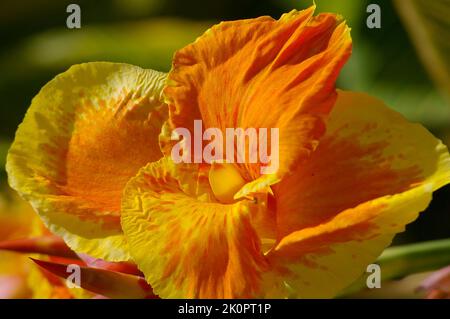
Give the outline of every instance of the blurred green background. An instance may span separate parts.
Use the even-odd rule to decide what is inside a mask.
[[[32,0],[8,0],[0,2],[0,95],[1,99],[0,116],[0,165],[4,167],[6,153],[15,131],[32,99],[44,84],[73,64],[89,61],[105,61],[124,62],[168,72],[173,52],[191,42],[217,21],[247,18],[268,15],[278,18],[284,12],[309,6],[313,1],[291,0],[193,0],[189,1],[173,0],[100,0],[96,1]],[[341,74],[337,85],[341,88],[367,92],[378,97],[413,121],[420,122],[446,143],[450,145],[450,19],[450,0],[399,0],[395,1],[335,0],[315,0],[319,11],[341,12],[351,27],[354,46],[353,55]],[[402,234],[397,237],[396,243],[400,243],[450,237],[450,186],[436,192],[434,200],[426,212]],[[67,29],[66,24],[66,6],[72,2],[81,6],[81,29]],[[365,25],[369,13],[365,12],[369,3],[379,4],[381,8],[381,29],[370,29]],[[3,169],[0,174],[2,187],[6,187],[6,175]]]

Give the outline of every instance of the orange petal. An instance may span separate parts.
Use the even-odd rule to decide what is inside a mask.
[[[323,119],[331,109],[336,99],[335,81],[341,68],[351,53],[351,40],[348,28],[339,16],[324,13],[313,18],[314,6],[304,11],[293,11],[284,15],[278,21],[268,17],[220,23],[210,29],[193,43],[179,51],[174,56],[173,67],[168,77],[168,86],[164,91],[169,108],[171,127],[184,127],[193,130],[194,119],[202,119],[204,128],[218,128],[225,132],[225,128],[279,128],[279,146],[280,168],[277,173],[280,177],[311,152],[324,132]],[[260,174],[259,164],[248,164],[245,168],[241,167],[243,177],[248,180],[257,178]]]
[[[447,148],[421,125],[410,123],[401,115],[385,106],[383,102],[365,94],[340,91],[339,97],[327,124],[327,133],[321,140],[318,147],[308,160],[291,175],[274,187],[277,204],[278,236],[280,238],[296,230],[317,225],[332,218],[340,212],[376,198],[403,192],[430,181],[433,191],[450,182],[450,161]]]
[[[126,274],[100,269],[84,267],[80,267],[80,283],[81,287],[89,291],[111,298],[134,299],[152,298],[156,297],[153,293],[151,287],[147,284],[143,278]],[[68,264],[51,262],[33,259],[32,259],[36,264],[55,275],[63,279],[67,279],[69,275],[68,270]]]
[[[250,223],[252,203],[247,200],[227,205],[211,202],[203,196],[190,195],[189,188],[184,187],[182,175],[187,172],[195,180],[198,173],[196,165],[174,164],[168,157],[150,164],[141,170],[137,176],[128,183],[124,192],[122,208],[122,224],[133,258],[145,275],[156,294],[164,298],[216,298],[251,297],[259,292],[260,273],[266,265],[262,255],[258,236]]]
[[[0,242],[0,250],[5,250],[24,253],[32,253],[63,257],[68,258],[73,258],[77,259],[78,257],[65,243],[60,237],[56,236],[44,236],[42,237],[30,238],[13,240]]]
[[[360,205],[355,208],[345,210],[328,221],[314,227],[305,228],[291,233],[283,238],[266,256],[269,261],[273,271],[265,277],[265,290],[268,297],[321,298],[330,298],[334,297],[362,275],[369,264],[374,263],[376,259],[391,242],[396,233],[404,231],[405,225],[416,219],[419,213],[425,209],[431,200],[431,191],[425,186],[420,186],[406,192],[392,196],[386,196]]]
[[[123,188],[128,180],[144,165],[161,157],[158,142],[158,136],[167,111],[160,98],[165,79],[165,74],[125,64],[94,62],[74,66],[45,85],[33,101],[18,131],[7,158],[7,168],[10,184],[29,201],[41,216],[50,230],[63,237],[70,247],[79,252],[114,261],[129,259],[120,225],[120,201]]]
[[[405,225],[413,221],[430,203],[433,191],[450,182],[450,158],[447,148],[420,125],[410,123],[399,114],[389,109],[380,101],[364,94],[339,91],[339,97],[328,122],[328,131],[311,157],[295,174],[274,187],[274,192],[277,203],[278,244],[266,255],[274,271],[265,278],[265,286],[272,295],[313,298],[320,297],[325,298],[332,297],[357,279],[389,244],[397,233],[404,231]]]

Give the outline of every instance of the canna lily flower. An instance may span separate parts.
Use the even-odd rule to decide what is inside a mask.
[[[74,66],[48,83],[33,100],[8,155],[7,168],[10,184],[31,203],[51,231],[61,236],[74,251],[111,262],[135,262],[156,295],[163,298],[176,298],[333,297],[357,279],[391,242],[430,203],[433,191],[450,182],[450,158],[447,148],[420,125],[411,123],[376,99],[365,94],[335,90],[335,82],[340,70],[351,54],[350,30],[340,16],[326,13],[315,16],[313,7],[288,13],[277,20],[268,17],[219,23],[175,55],[169,75],[124,64],[91,63]],[[261,175],[259,163],[175,163],[171,157],[172,131],[180,126],[193,133],[194,120],[201,120],[204,128],[279,128],[279,169],[273,174]]]

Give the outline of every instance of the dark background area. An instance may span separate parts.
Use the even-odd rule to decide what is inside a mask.
[[[313,1],[291,0],[249,0],[229,1],[193,0],[189,1],[171,0],[119,0],[105,1],[21,0],[11,1],[0,2],[0,163],[3,168],[8,147],[14,137],[14,133],[32,99],[43,85],[73,64],[99,60],[129,63],[168,72],[173,52],[191,42],[217,21],[249,18],[266,15],[278,18],[282,13],[307,7]],[[353,56],[344,69],[338,82],[338,87],[358,91],[364,91],[378,97],[413,121],[420,122],[448,145],[450,144],[450,104],[430,76],[400,18],[398,9],[389,1],[341,0],[315,0],[319,11],[331,11],[343,14],[352,29],[354,48]],[[397,237],[396,243],[419,241],[450,237],[450,187],[448,186],[434,193],[434,200],[426,212],[402,234]],[[378,3],[382,10],[382,29],[369,29],[366,25],[368,3]],[[81,6],[81,29],[67,29],[66,24],[66,6],[72,2]],[[6,175],[3,170],[0,175],[2,186],[6,186]],[[443,58],[448,63],[449,55]]]

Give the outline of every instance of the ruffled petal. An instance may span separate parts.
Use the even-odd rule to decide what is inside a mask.
[[[295,231],[284,237],[273,250],[268,253],[267,258],[270,263],[272,272],[265,277],[265,290],[268,297],[317,298],[332,298],[362,275],[369,264],[373,262],[391,242],[396,233],[404,231],[404,226],[417,218],[418,214],[426,208],[431,200],[431,188],[427,185],[423,185],[409,191],[393,196],[386,196],[360,205],[340,213],[330,220],[320,225]]]
[[[158,296],[165,298],[217,298],[250,297],[260,292],[259,288],[260,273],[266,265],[260,249],[259,239],[250,222],[251,211],[254,204],[248,201],[243,201],[227,205],[205,200],[204,194],[196,197],[192,187],[184,183],[183,175],[188,173],[190,180],[198,180],[198,167],[193,164],[174,164],[168,157],[161,160],[150,164],[140,171],[138,175],[128,183],[124,192],[122,208],[122,224],[133,258]]]
[[[7,158],[7,170],[11,186],[33,205],[51,231],[63,237],[70,247],[78,252],[114,261],[129,259],[120,224],[120,203],[122,191],[127,181],[144,165],[161,157],[158,142],[158,135],[167,115],[166,105],[161,102],[161,91],[165,81],[165,74],[125,64],[94,62],[74,66],[45,85],[34,99],[18,131]]]
[[[450,160],[447,148],[421,125],[408,122],[404,117],[387,107],[379,100],[362,93],[358,93],[339,91],[339,97],[327,125],[327,133],[321,140],[319,146],[307,162],[297,168],[295,172],[274,187],[277,206],[278,237],[280,238],[296,230],[317,225],[332,218],[340,212],[376,198],[400,193],[421,185],[429,183],[433,191],[450,182]]]
[[[274,192],[277,203],[277,226],[279,242],[267,255],[273,271],[265,280],[268,293],[277,296],[308,297],[332,297],[359,277],[365,270],[391,242],[395,234],[404,230],[405,225],[416,219],[419,213],[425,209],[431,200],[433,191],[450,182],[450,158],[447,148],[420,125],[410,123],[399,114],[389,109],[380,101],[364,94],[339,91],[339,97],[328,122],[328,131],[311,157],[295,174],[274,187]]]
[[[280,177],[308,155],[316,146],[325,129],[323,119],[329,113],[336,99],[335,81],[341,68],[351,53],[351,41],[349,29],[339,16],[331,14],[323,14],[313,17],[314,7],[301,11],[293,11],[284,15],[278,21],[268,17],[220,23],[210,29],[193,43],[179,51],[174,56],[173,67],[168,77],[168,86],[164,91],[169,108],[171,126],[187,128],[193,132],[194,120],[203,120],[203,128],[219,128],[225,136],[225,128],[254,128],[279,129],[279,169],[275,172],[268,172]],[[255,164],[248,163],[240,165],[243,176],[248,182],[261,176],[261,159]],[[249,158],[251,151],[235,150],[235,157],[240,151],[244,159]],[[267,134],[268,150],[274,146]],[[271,177],[261,184],[277,180]]]

